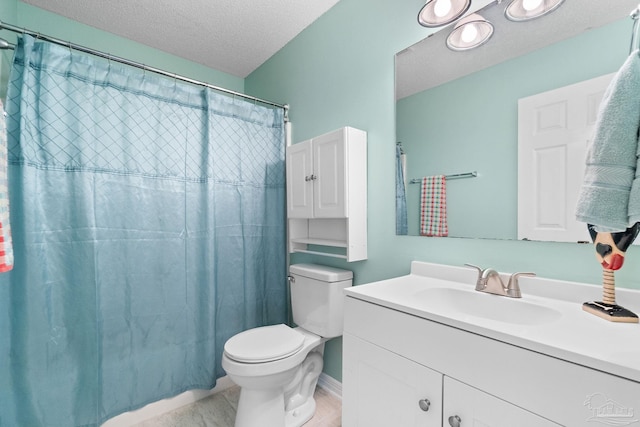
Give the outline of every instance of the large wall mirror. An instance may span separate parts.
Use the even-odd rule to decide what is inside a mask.
[[[487,43],[473,50],[458,52],[446,48],[446,39],[454,25],[442,29],[396,55],[396,133],[404,154],[404,175],[407,212],[407,235],[420,235],[420,184],[415,182],[426,176],[477,173],[475,178],[447,180],[446,185],[448,231],[450,237],[517,239],[518,191],[518,100],[530,96],[617,71],[629,54],[633,21],[628,16],[638,4],[638,0],[567,0],[556,10],[548,15],[526,22],[515,22],[505,19],[504,12],[509,0],[489,4],[477,12],[495,26],[493,36]]]

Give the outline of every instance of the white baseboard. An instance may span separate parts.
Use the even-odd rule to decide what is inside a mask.
[[[318,386],[323,389],[340,399],[342,399],[342,383],[332,377],[324,373],[320,374],[318,381]]]

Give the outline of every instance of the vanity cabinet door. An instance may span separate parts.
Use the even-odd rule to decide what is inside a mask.
[[[392,426],[413,427],[441,427],[442,417],[442,374],[432,370],[403,357],[346,333],[343,337],[343,413],[342,426],[347,427],[388,427]]]
[[[559,425],[514,405],[448,377],[444,377],[444,401],[442,425],[446,427],[464,427],[468,426],[497,427],[559,427]]]

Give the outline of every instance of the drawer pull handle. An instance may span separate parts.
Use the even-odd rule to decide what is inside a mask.
[[[448,418],[449,425],[452,427],[460,427],[461,425],[461,421],[462,421],[460,417],[456,415],[453,415]]]
[[[418,403],[421,410],[426,411],[424,412],[429,411],[430,407],[430,401],[427,399],[420,399]]]

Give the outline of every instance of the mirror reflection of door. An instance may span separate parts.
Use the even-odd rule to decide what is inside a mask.
[[[613,73],[518,100],[518,239],[572,242],[591,242],[586,225],[575,220],[575,208],[584,173],[586,152],[592,136],[600,103]]]

